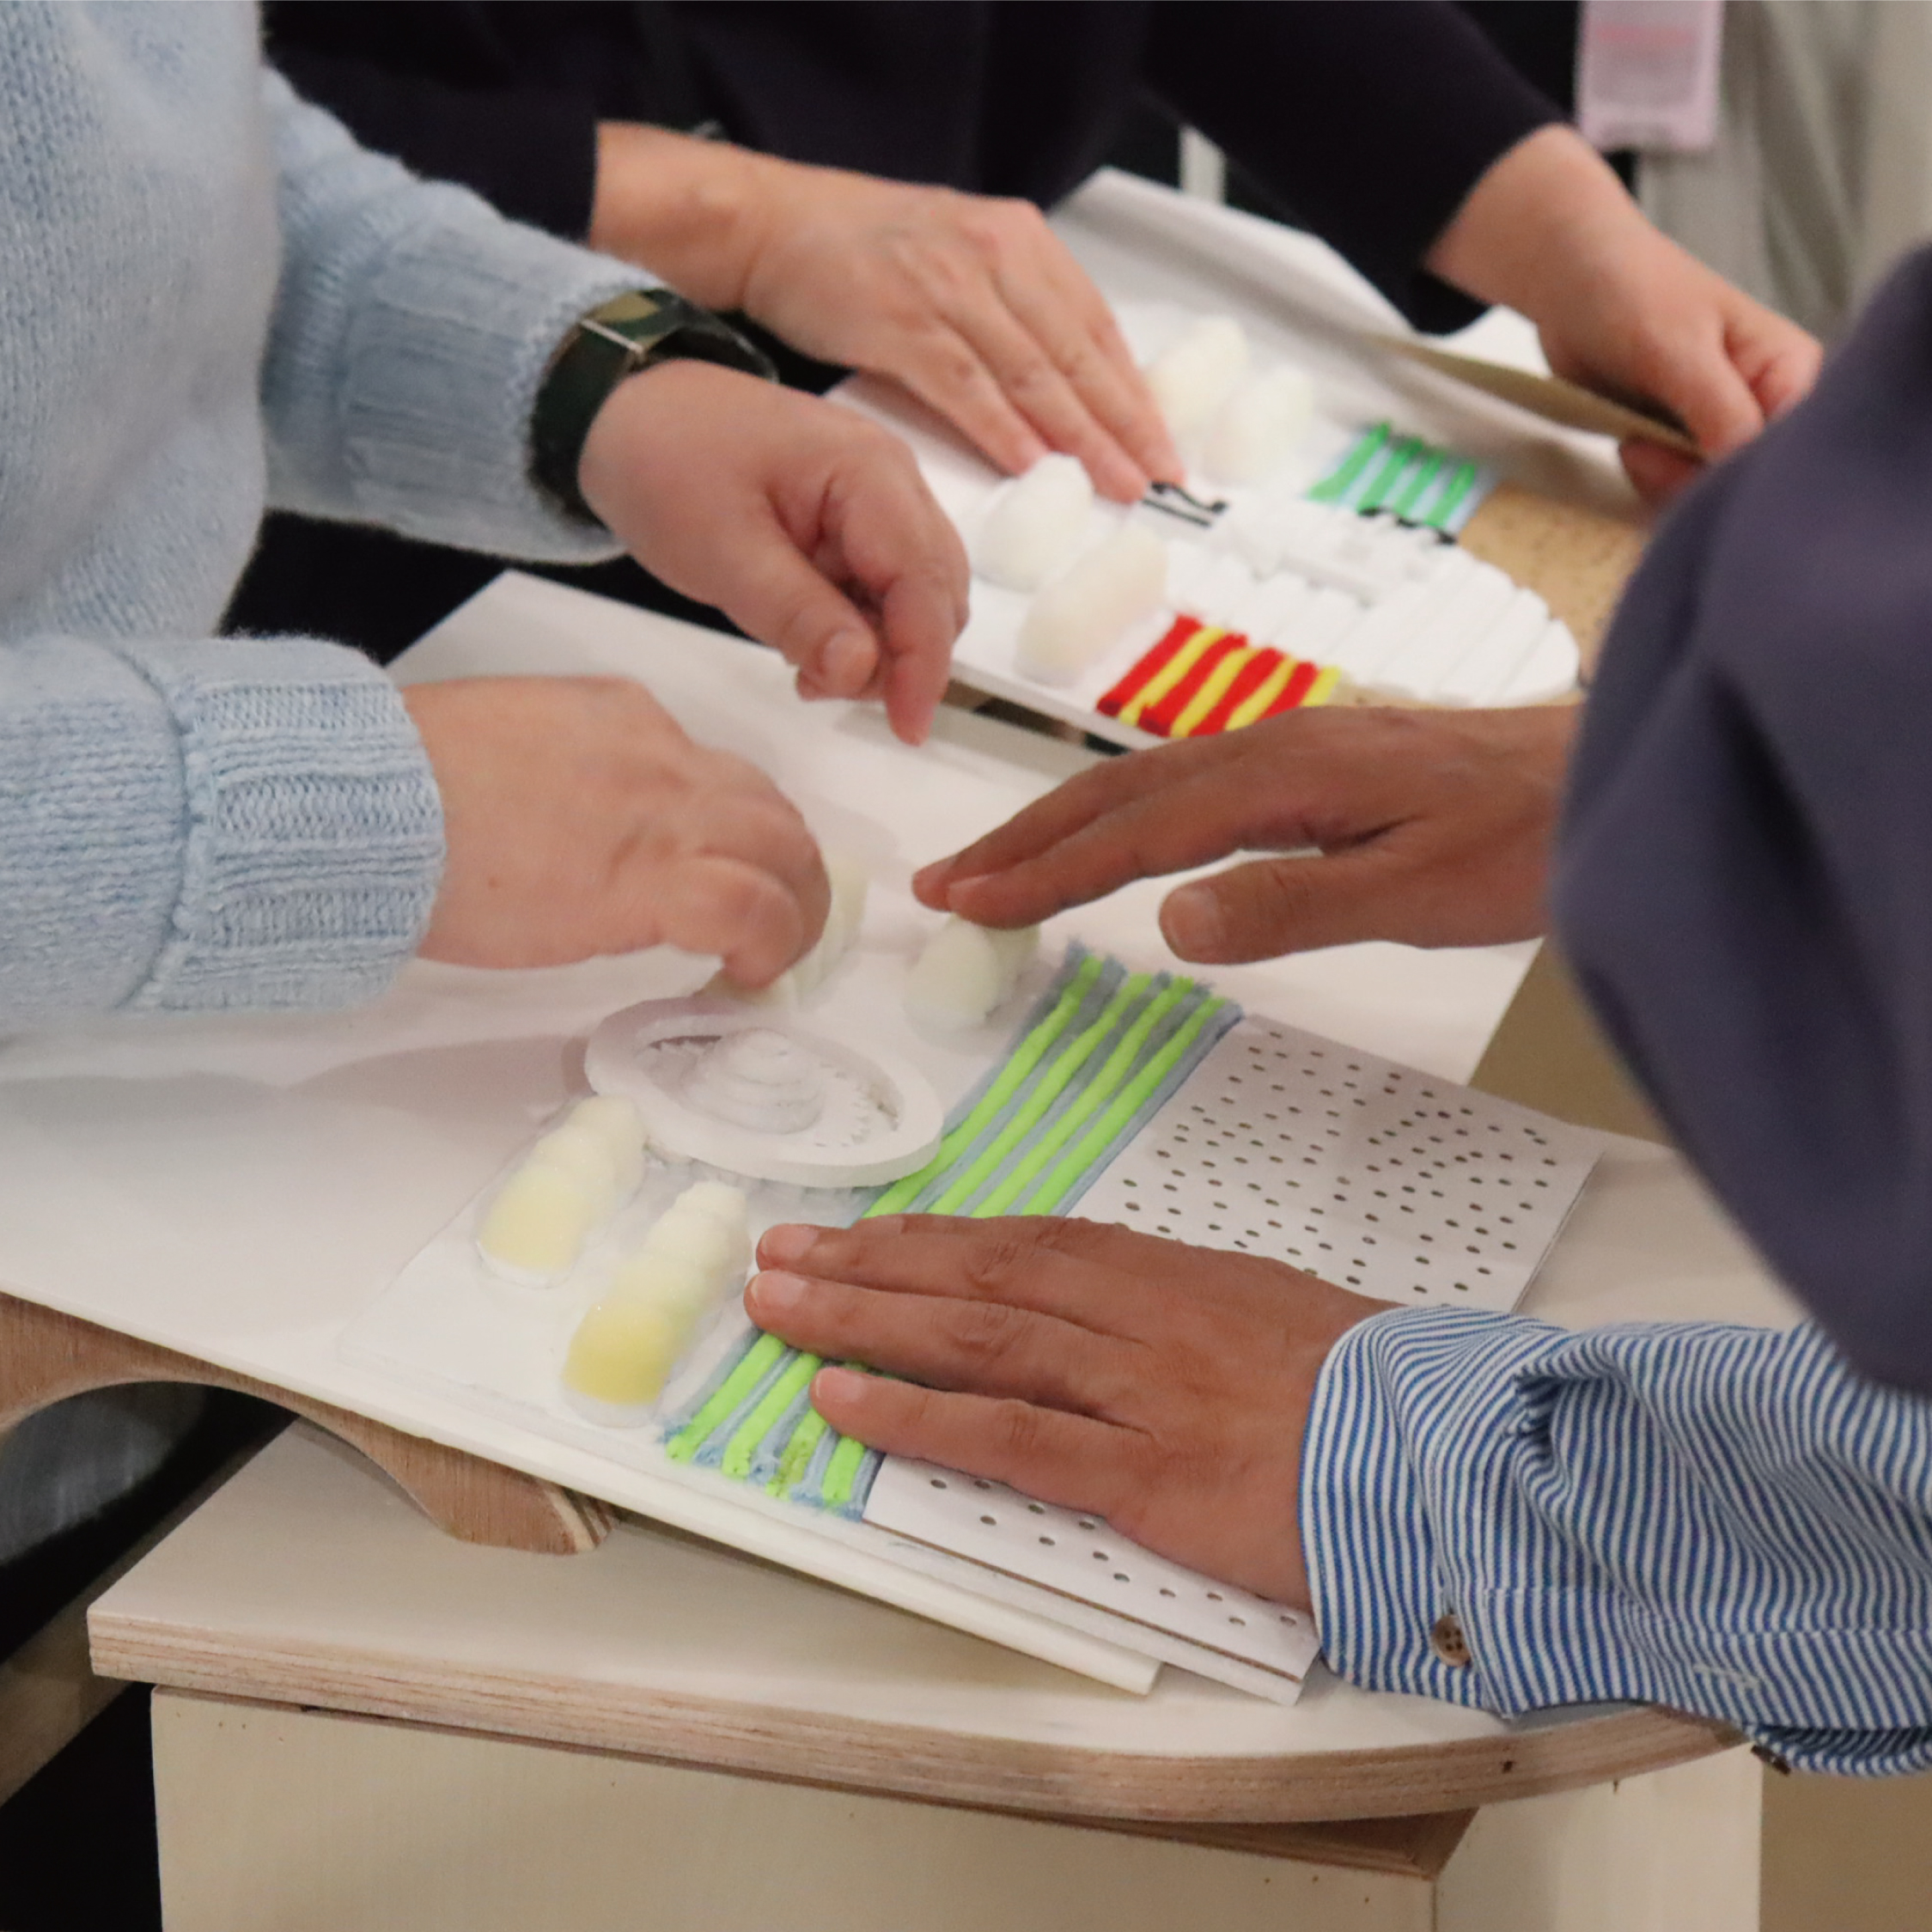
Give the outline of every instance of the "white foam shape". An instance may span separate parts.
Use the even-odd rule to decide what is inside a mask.
[[[896,1179],[929,1161],[942,1137],[943,1108],[928,1080],[899,1058],[722,997],[698,997],[643,1003],[613,1015],[594,1031],[585,1062],[591,1085],[600,1092],[625,1094],[637,1103],[654,1147],[731,1173],[812,1187],[855,1187]],[[803,1130],[777,1132],[740,1125],[691,1104],[684,1082],[693,1064],[731,1035],[754,1030],[777,1032],[825,1064],[826,1099],[819,1116]]]
[[[647,1236],[640,1259],[655,1258],[687,1264],[710,1282],[721,1283],[735,1272],[740,1278],[750,1260],[749,1233],[733,1229],[703,1213],[683,1211],[675,1207],[661,1218]]]
[[[564,1167],[525,1161],[503,1184],[485,1216],[477,1237],[477,1246],[486,1266],[500,1277],[521,1286],[548,1286],[561,1279],[574,1266],[598,1220],[594,1196],[583,1180]]]
[[[1562,622],[1552,621],[1494,702],[1509,706],[1553,703],[1575,692],[1581,670],[1581,655],[1574,636]]]
[[[1244,485],[1258,482],[1282,464],[1308,430],[1315,411],[1315,388],[1307,373],[1294,364],[1280,363],[1236,387],[1216,414],[1203,446],[1201,465],[1209,476],[1224,484]]]
[[[1038,949],[1038,927],[1004,930],[983,928],[954,916],[927,942],[908,977],[905,1002],[908,1013],[917,1022],[944,1031],[963,1030],[982,1024],[1009,996]]]
[[[818,940],[808,953],[764,989],[743,989],[721,972],[707,989],[751,1003],[785,1009],[794,1008],[819,988],[850,949],[862,928],[869,887],[869,878],[863,863],[850,854],[826,851],[823,856],[831,890],[826,921]]]
[[[684,1082],[683,1093],[689,1104],[726,1122],[769,1134],[793,1134],[813,1124],[825,1108],[827,1070],[786,1035],[770,1028],[757,1028],[724,1039],[696,1059]]]
[[[1081,539],[1094,502],[1094,488],[1082,465],[1074,456],[1055,454],[1041,457],[1027,472],[998,491],[984,515],[972,551],[974,572],[992,583],[1019,592],[1033,592],[1067,560]]]
[[[545,1133],[525,1156],[525,1167],[554,1167],[565,1170],[580,1181],[593,1201],[594,1224],[606,1222],[628,1198],[619,1150],[593,1125],[571,1120]]]
[[[1132,625],[1160,609],[1167,598],[1167,547],[1149,532],[1129,523],[1084,556],[1034,596],[1022,619],[1016,643],[1016,667],[1023,675],[1045,685],[1066,685],[1100,661]]]
[[[1207,425],[1242,380],[1249,364],[1249,347],[1244,329],[1234,317],[1222,315],[1202,318],[1149,365],[1144,374],[1167,425],[1176,437],[1187,437]]]
[[[674,1204],[674,1211],[703,1216],[740,1232],[749,1229],[749,1202],[746,1192],[724,1182],[704,1181],[693,1184],[679,1195]]]
[[[633,1102],[619,1095],[593,1095],[578,1101],[570,1113],[569,1125],[586,1128],[600,1136],[610,1149],[616,1166],[620,1203],[630,1198],[641,1183],[645,1166],[643,1124]]]

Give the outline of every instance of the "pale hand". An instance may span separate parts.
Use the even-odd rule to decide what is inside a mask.
[[[823,927],[830,893],[815,843],[797,812],[761,773],[740,759],[696,745],[641,686],[619,679],[503,677],[414,686],[402,695],[426,749],[443,802],[446,866],[422,952],[431,959],[496,968],[552,966],[666,943],[719,957],[740,983],[765,985],[811,947]]]
[[[1320,1369],[1337,1338],[1381,1306],[1260,1258],[1193,1247],[1091,1222],[1040,1217],[1000,1221],[904,1216],[861,1222],[843,1231],[782,1226],[764,1236],[746,1306],[759,1326],[830,1362],[858,1361],[903,1381],[826,1368],[813,1381],[812,1404],[833,1428],[868,1445],[1007,1484],[1041,1501],[1095,1514],[1148,1549],[1235,1586],[1306,1611],[1310,1600],[1297,1514],[1303,1431]]]
[[[722,609],[749,635],[778,649],[796,669],[799,692],[807,698],[881,698],[894,731],[908,743],[923,740],[948,681],[952,643],[966,619],[968,569],[960,539],[927,489],[905,442],[849,410],[699,361],[669,361],[619,383],[593,422],[578,476],[585,502],[643,565],[680,592]]]
[[[1483,300],[1506,302],[1536,322],[1552,370],[1619,399],[1661,404],[1680,419],[1710,460],[1729,454],[1804,396],[1815,380],[1823,352],[1813,336],[1727,282],[1650,224],[1603,161],[1570,128],[1548,126],[1527,137],[1488,168],[1428,257],[1430,269]],[[1697,475],[1699,465],[1658,443],[1633,440],[1622,446],[1625,466],[1637,489],[1654,501],[1667,497]]]
[[[1321,854],[1255,859],[1170,893],[1161,910],[1161,930],[1179,957],[1204,963],[1235,963],[1374,938],[1430,947],[1490,944],[1533,936],[1543,930],[1548,861],[1577,710],[1554,706],[1495,710],[1323,710],[1295,712],[1234,732],[1131,753],[1089,767],[960,854],[927,868],[913,881],[923,903],[996,928],[1025,925],[1105,896],[1135,880],[1191,868],[1243,851]]]
[[[826,361],[893,377],[948,419],[1000,468],[1017,474],[1050,450],[1079,457],[1101,493],[1124,503],[1138,499],[1153,477],[1179,482],[1184,472],[1162,418],[1105,301],[1034,205],[794,163],[622,123],[601,128],[593,244],[644,263],[710,307],[741,309],[795,347]]]

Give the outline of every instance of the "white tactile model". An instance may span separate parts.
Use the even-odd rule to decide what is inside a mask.
[[[1128,746],[1236,729],[1290,710],[1343,702],[1460,707],[1551,703],[1575,691],[1581,661],[1574,637],[1539,597],[1453,540],[1495,481],[1488,468],[1383,422],[1368,423],[1290,357],[1258,352],[1234,316],[1191,314],[1173,303],[1127,302],[1116,306],[1188,465],[1186,488],[1158,485],[1132,509],[1098,502],[1069,457],[1051,454],[1012,480],[908,430],[936,492],[962,530],[973,565],[971,618],[954,654],[959,676],[981,689]]]
[[[739,1297],[758,1234],[781,1219],[838,1223],[902,1210],[972,1215],[1071,1212],[1288,1263],[1362,1293],[1411,1304],[1513,1307],[1582,1187],[1595,1149],[1594,1137],[1362,1052],[1252,1016],[1192,980],[1130,969],[1076,947],[1042,990],[1031,933],[996,934],[954,919],[936,930],[899,917],[893,959],[866,949],[863,996],[806,996],[795,1011],[707,996],[626,1009],[594,1031],[585,1063],[600,1095],[579,1104],[432,1242],[349,1332],[350,1351],[689,1491],[715,1534],[756,1517],[1066,1630],[1279,1702],[1293,1700],[1317,1650],[1309,1620],[1137,1549],[1103,1523],[979,1479],[880,1455],[828,1429],[809,1404],[819,1361],[752,1328]],[[895,979],[912,1027],[988,1040],[986,1070],[923,1143],[868,1171],[923,1080],[881,1045],[881,1003]],[[517,1280],[542,1292],[491,1293],[483,1240],[525,1173],[561,1177],[581,1203],[572,1256],[516,1248]],[[1020,986],[1033,1002],[1001,1051],[985,1015],[1015,1013]],[[878,1117],[854,1137],[854,1114],[826,1115],[868,1094]],[[630,1161],[593,1158],[606,1140]]]

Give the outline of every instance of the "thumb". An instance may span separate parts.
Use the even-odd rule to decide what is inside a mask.
[[[1164,937],[1179,958],[1204,964],[1240,964],[1362,940],[1398,937],[1405,921],[1409,872],[1372,847],[1327,856],[1295,856],[1247,862],[1175,889],[1163,902],[1160,922]]]
[[[774,518],[759,529],[741,531],[730,593],[720,607],[751,637],[778,650],[816,696],[856,698],[865,692],[880,668],[880,646],[872,627],[855,605],[801,552]]]

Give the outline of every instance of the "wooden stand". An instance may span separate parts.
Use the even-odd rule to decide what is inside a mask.
[[[615,1514],[603,1503],[330,1405],[0,1292],[0,1435],[40,1410],[85,1392],[144,1382],[180,1382],[237,1391],[291,1410],[363,1453],[402,1489],[438,1527],[464,1541],[537,1553],[570,1555],[593,1550],[607,1536]]]

